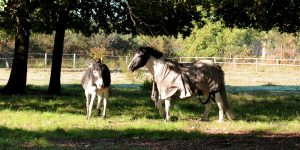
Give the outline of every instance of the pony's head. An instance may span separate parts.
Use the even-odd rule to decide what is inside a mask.
[[[150,57],[151,56],[157,59],[161,58],[163,55],[163,53],[153,48],[149,47],[140,47],[138,51],[135,54],[133,58],[129,64],[128,67],[129,71],[133,72],[138,69],[146,65],[147,62]]]
[[[92,79],[94,84],[95,84],[98,89],[99,89],[103,87],[103,83],[102,72],[100,64],[101,66],[101,62],[97,61],[99,62],[96,62],[92,63],[92,68],[91,66],[92,74]]]

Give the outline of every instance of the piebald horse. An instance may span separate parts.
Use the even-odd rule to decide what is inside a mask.
[[[180,64],[176,62],[169,60],[164,57],[162,53],[150,47],[141,47],[138,52],[137,51],[132,60],[128,66],[129,71],[133,72],[138,69],[144,66],[147,68],[153,77],[156,84],[159,94],[159,98],[156,105],[161,113],[163,113],[166,120],[170,120],[170,113],[171,97],[178,94],[181,99],[189,98],[196,95],[203,95],[207,99],[207,103],[205,105],[205,111],[202,117],[202,121],[207,121],[209,113],[211,109],[211,99],[215,99],[219,109],[219,122],[223,121],[224,112],[230,120],[235,119],[229,107],[228,99],[227,98],[224,80],[224,73],[220,66],[216,64],[211,61],[199,61],[192,63],[184,64]],[[162,108],[162,103],[165,102],[165,109]]]
[[[107,66],[99,61],[98,62],[94,62],[89,64],[88,68],[85,71],[83,75],[81,83],[82,83],[82,87],[84,88],[86,100],[86,108],[87,108],[86,112],[86,116],[88,120],[90,119],[92,111],[93,103],[96,96],[97,94],[98,101],[97,106],[98,114],[99,116],[101,112],[100,108],[100,104],[103,97],[103,110],[102,117],[105,118],[106,116],[106,110],[109,93],[109,89],[111,82],[110,70]]]

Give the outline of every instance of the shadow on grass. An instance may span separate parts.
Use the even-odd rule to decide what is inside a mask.
[[[278,121],[290,121],[300,117],[300,110],[299,112],[300,104],[300,91],[296,91],[300,88],[300,86],[252,86],[232,87],[231,85],[228,89],[234,112],[236,113],[240,120],[242,120],[254,122],[259,121],[263,122]]]
[[[234,114],[241,120],[253,122],[258,121],[264,122],[277,121],[289,121],[299,117],[300,99],[300,93],[278,92],[272,92],[264,90],[251,91],[238,91],[232,90],[239,87],[229,87],[228,93],[230,102],[233,109]],[[82,87],[78,84],[72,85],[62,85],[62,94],[58,96],[52,96],[46,94],[47,87],[43,86],[28,86],[28,90],[27,95],[14,95],[8,96],[4,95],[0,95],[0,110],[8,109],[17,111],[22,110],[31,110],[45,112],[47,111],[54,112],[80,114],[85,115],[85,99]],[[145,117],[149,119],[162,119],[162,117],[154,106],[154,102],[150,98],[150,90],[142,90],[135,85],[119,85],[117,86],[112,86],[108,106],[108,115],[112,116],[125,115],[132,116],[132,119],[136,119]],[[197,99],[183,100],[176,99],[172,104],[171,113],[181,119],[185,119],[190,117],[195,118],[199,118],[203,115],[204,107]],[[218,110],[215,103],[210,116],[218,118]]]
[[[4,149],[84,149],[274,149],[272,148],[281,149],[295,149],[299,148],[300,139],[299,135],[268,135],[240,134],[212,134],[208,135],[200,132],[168,131],[149,130],[139,129],[130,129],[118,131],[107,129],[102,130],[72,129],[67,131],[63,129],[58,129],[51,131],[30,131],[19,129],[10,129],[0,125],[0,146]]]

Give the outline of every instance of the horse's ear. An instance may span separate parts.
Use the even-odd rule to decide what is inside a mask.
[[[145,54],[147,55],[151,55],[153,53],[154,49],[151,47],[147,47],[149,46],[145,47],[140,47],[140,51]]]
[[[145,47],[140,47],[139,51],[143,53],[147,53],[147,48]]]

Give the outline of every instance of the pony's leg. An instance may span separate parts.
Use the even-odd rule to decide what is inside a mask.
[[[165,98],[165,106],[166,118],[165,116],[166,121],[169,121],[171,117],[170,116],[170,112],[171,98],[167,98],[166,100]]]
[[[211,110],[211,101],[210,99],[207,103],[206,105],[205,103],[205,110],[201,120],[204,121],[208,121],[208,116]]]
[[[219,109],[219,115],[218,122],[222,123],[221,122],[223,121],[224,117],[224,111],[223,107],[224,109],[223,103],[222,96],[221,98],[220,92],[216,92],[218,93],[215,93],[215,98],[217,105]]]
[[[99,95],[97,94],[98,101],[97,102],[97,107],[96,108],[98,112],[98,116],[100,116],[101,112],[100,106],[101,104],[102,97],[99,93]]]
[[[107,102],[108,98],[106,97],[104,97],[103,102],[103,110],[102,117],[105,118],[106,118],[106,112]]]
[[[86,116],[88,120],[89,107],[90,99],[91,95],[89,94],[87,90],[85,91],[86,103]]]
[[[96,92],[92,92],[90,101],[88,109],[88,118],[87,119],[89,120],[91,116],[93,104],[96,94]]]
[[[108,88],[106,89],[105,90],[103,94],[104,99],[103,100],[103,110],[102,117],[105,118],[106,118],[106,112],[107,104],[109,93],[109,89]]]
[[[155,104],[159,111],[164,117],[164,119],[166,115],[164,110],[162,106],[162,104],[164,101],[160,99],[158,99],[155,103]]]

